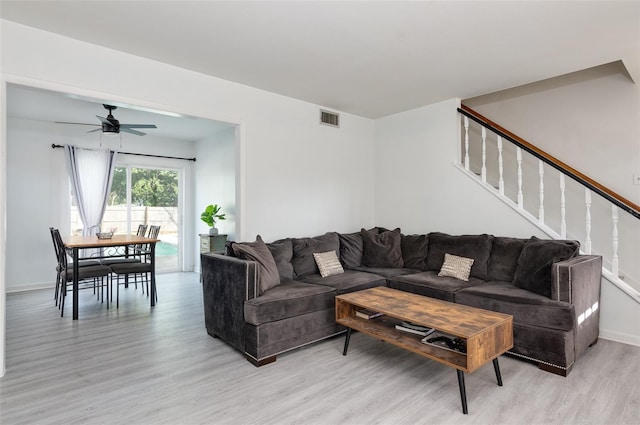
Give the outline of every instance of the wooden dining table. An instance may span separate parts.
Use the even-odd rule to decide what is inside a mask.
[[[124,247],[123,257],[127,257],[131,254],[128,248],[132,246],[147,244],[150,248],[150,263],[151,267],[150,280],[150,303],[151,307],[155,307],[156,293],[155,264],[155,244],[161,240],[134,235],[114,235],[109,239],[100,239],[96,236],[89,236],[74,235],[63,238],[64,248],[72,250],[73,264],[73,288],[72,292],[73,306],[73,320],[78,320],[79,288],[79,284],[78,280],[79,272],[78,268],[79,260],[85,259],[79,257],[80,249],[96,249],[114,247]],[[91,256],[92,260],[100,257]]]

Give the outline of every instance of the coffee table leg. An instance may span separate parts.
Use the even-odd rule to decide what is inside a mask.
[[[352,330],[351,328],[348,328],[346,335],[344,347],[343,352],[343,356],[346,356],[350,339],[351,334]]]
[[[500,371],[498,360],[498,358],[496,358],[493,360],[493,364],[497,380],[497,382],[499,386],[503,386],[503,384]]]
[[[466,392],[464,378],[464,372],[460,370],[457,370],[458,381],[459,385],[461,399],[462,405],[463,414],[467,414],[468,413],[466,396]]]

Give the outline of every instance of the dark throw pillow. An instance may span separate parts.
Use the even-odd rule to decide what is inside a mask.
[[[290,238],[286,238],[266,244],[270,251],[274,259],[281,279],[293,279],[294,274],[293,267],[291,263],[293,255],[292,243]]]
[[[237,242],[231,240],[227,240],[225,243],[225,255],[227,256],[236,257],[235,253],[234,253],[232,245]]]
[[[296,238],[292,239],[293,251],[293,256],[292,263],[294,272],[296,277],[300,277],[313,274],[320,274],[313,254],[331,251],[339,252],[340,248],[340,243],[338,233],[331,232],[326,234],[310,238]]]
[[[258,234],[255,242],[241,243],[233,243],[232,248],[236,257],[243,259],[257,262],[258,266],[258,279],[259,295],[271,288],[280,284],[280,279],[275,261],[270,251],[262,239]]]
[[[364,266],[378,268],[402,268],[404,265],[402,254],[401,237],[401,232],[399,227],[392,231],[384,231],[379,233],[375,230],[369,231],[363,228],[361,231],[363,242],[363,257],[362,262]]]
[[[415,234],[413,235],[402,235],[401,244],[404,267],[419,270],[426,270],[426,261],[428,245],[428,235],[421,235]]]
[[[513,282],[513,285],[550,298],[551,294],[552,278],[552,264],[556,262],[568,260],[576,255],[579,249],[579,243],[575,241],[542,240],[534,236],[526,242],[520,254]]]
[[[523,239],[506,237],[494,237],[491,254],[489,259],[488,268],[488,280],[492,280],[512,282],[515,274],[519,257],[527,239]]]
[[[360,232],[345,234],[339,234],[340,248],[340,259],[344,267],[348,269],[354,269],[362,265],[363,247],[363,241]]]

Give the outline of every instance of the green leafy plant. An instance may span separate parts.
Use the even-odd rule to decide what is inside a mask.
[[[221,221],[226,219],[225,214],[220,214],[221,207],[216,204],[211,204],[213,205],[208,205],[202,213],[200,218],[204,222],[210,227],[215,227],[216,221],[219,220]]]

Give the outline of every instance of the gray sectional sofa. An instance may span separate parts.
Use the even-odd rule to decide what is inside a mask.
[[[331,233],[310,238],[288,238],[265,244],[260,237],[250,243],[227,242],[227,255],[201,254],[205,323],[207,332],[239,349],[256,367],[276,360],[277,354],[342,333],[345,329],[335,323],[335,295],[383,285],[417,294],[514,315],[514,347],[511,354],[536,363],[542,369],[566,376],[579,356],[598,339],[600,290],[602,257],[579,254],[579,243],[572,241],[509,238],[489,235],[450,235],[436,232],[420,235],[404,235],[397,229],[375,228],[347,234]],[[463,276],[444,276],[445,254],[461,257],[471,266]],[[313,255],[334,251],[336,259],[327,266]]]

